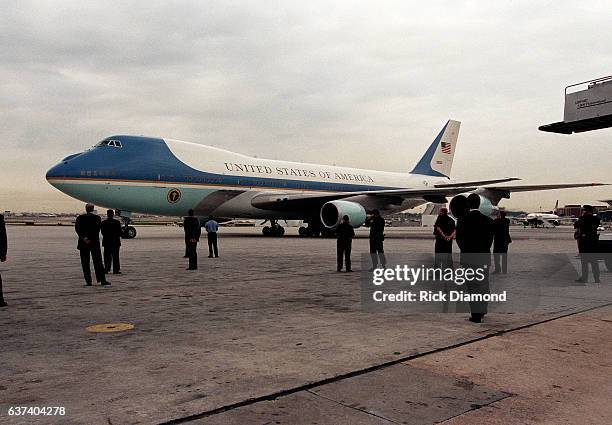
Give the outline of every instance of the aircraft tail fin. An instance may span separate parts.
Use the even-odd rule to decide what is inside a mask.
[[[453,120],[449,120],[442,129],[433,142],[429,147],[423,156],[417,163],[410,173],[429,176],[444,177],[450,177],[451,170],[461,122]]]

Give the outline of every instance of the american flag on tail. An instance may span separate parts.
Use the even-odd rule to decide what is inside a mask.
[[[441,142],[441,152],[446,154],[450,154],[451,152],[451,143],[449,142],[443,142],[445,141]]]

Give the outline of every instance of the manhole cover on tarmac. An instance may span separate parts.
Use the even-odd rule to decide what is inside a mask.
[[[134,329],[134,325],[127,323],[111,323],[107,324],[98,324],[89,326],[85,329],[90,332],[102,333],[115,332],[120,332],[129,330]]]

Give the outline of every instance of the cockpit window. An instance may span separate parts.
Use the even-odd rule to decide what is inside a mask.
[[[122,145],[120,140],[103,140],[96,145],[96,147],[101,146],[107,146],[111,147],[122,148]]]

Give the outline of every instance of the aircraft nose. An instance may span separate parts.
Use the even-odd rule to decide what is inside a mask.
[[[65,167],[65,163],[59,163],[48,170],[45,177],[49,183],[53,184],[53,179],[64,177],[65,173],[64,171]]]

